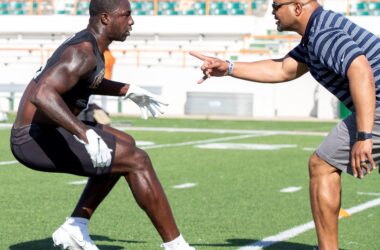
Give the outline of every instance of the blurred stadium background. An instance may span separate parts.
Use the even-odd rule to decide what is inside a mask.
[[[187,116],[208,117],[213,116],[255,118],[337,119],[345,116],[350,112],[331,95],[316,83],[309,74],[293,82],[272,86],[261,84],[252,84],[228,77],[208,80],[205,84],[197,85],[196,81],[202,76],[199,67],[202,63],[187,53],[192,50],[234,61],[251,61],[261,59],[282,57],[301,40],[295,33],[286,32],[278,33],[271,12],[270,0],[248,0],[234,1],[212,0],[131,0],[135,23],[131,36],[123,43],[113,43],[110,48],[116,59],[112,79],[137,84],[165,97],[171,104],[166,112],[167,116]],[[47,59],[58,45],[73,33],[87,27],[89,0],[0,0],[0,70],[1,74],[0,87],[0,112],[15,112],[23,90],[35,72]],[[341,12],[371,31],[378,35],[377,25],[380,21],[380,2],[375,0],[326,0],[320,2],[325,8]],[[118,98],[109,97],[105,99],[95,98],[95,102],[102,106],[111,114],[126,114],[139,115],[139,110],[135,106]]]

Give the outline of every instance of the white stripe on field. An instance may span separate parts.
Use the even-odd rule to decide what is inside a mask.
[[[269,133],[265,134],[252,134],[235,136],[218,138],[209,139],[205,140],[201,140],[184,142],[169,144],[161,144],[149,146],[140,147],[143,149],[165,148],[170,147],[175,147],[193,145],[198,144],[202,144],[216,142],[234,140],[243,139],[255,137],[267,136],[274,135],[272,134]]]
[[[272,245],[281,241],[284,241],[310,230],[315,228],[314,221],[307,222],[308,223],[294,227],[288,230],[281,232],[276,235],[271,236],[267,237],[260,241],[256,242],[244,247],[237,249],[240,250],[258,250]],[[379,198],[363,203],[351,208],[345,210],[351,215],[363,211],[372,207],[379,206],[380,204],[380,198]]]
[[[68,182],[68,184],[73,185],[80,185],[87,184],[88,179],[87,181],[87,179],[83,180],[75,181]]]
[[[364,195],[375,196],[380,196],[380,193],[370,192],[356,192],[360,195]]]
[[[180,189],[189,188],[193,187],[197,185],[196,183],[183,183],[185,184],[181,184],[173,186],[173,188]]]
[[[0,162],[0,165],[8,165],[20,163],[17,161],[3,161],[5,162]]]
[[[297,192],[298,191],[302,189],[302,187],[286,187],[288,188],[281,189],[280,192],[287,193]]]
[[[325,132],[301,131],[294,131],[272,130],[253,130],[231,129],[213,129],[191,128],[178,128],[156,127],[131,127],[119,125],[115,125],[114,127],[121,130],[130,131],[144,131],[167,132],[174,132],[197,133],[207,133],[226,134],[230,133],[231,134],[265,134],[270,133],[268,134],[291,135],[300,135],[321,136],[325,136],[329,133]]]

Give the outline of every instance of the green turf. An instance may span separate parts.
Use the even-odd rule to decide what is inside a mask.
[[[308,222],[312,220],[309,203],[307,162],[312,150],[323,140],[323,136],[283,135],[263,136],[225,141],[230,143],[275,144],[292,144],[296,147],[273,151],[265,150],[239,150],[203,149],[190,145],[177,145],[180,143],[235,136],[240,134],[129,131],[139,141],[150,141],[167,147],[147,149],[163,186],[169,199],[179,227],[187,240],[198,249],[235,249]],[[85,178],[63,174],[53,174],[38,172],[28,169],[19,164],[0,165],[0,208],[2,212],[0,218],[0,249],[22,250],[45,249],[52,249],[51,234],[71,212],[81,192],[83,185],[68,185],[70,181],[82,180]],[[127,249],[136,250],[159,249],[160,239],[147,217],[136,204],[126,182],[121,180],[95,213],[90,226],[90,233],[101,250]],[[132,118],[123,118],[132,121],[133,126],[238,129],[299,130],[310,131],[328,131],[335,123],[301,122],[186,120],[163,119],[140,121]],[[378,249],[378,242],[376,232],[380,214],[379,207],[374,207],[340,221],[340,241],[341,249]],[[342,177],[343,193],[343,207],[348,208],[379,197],[358,194],[357,192],[378,192],[378,177],[376,172],[360,181],[346,175]],[[314,229],[286,241],[275,244],[265,249],[311,249],[316,242]],[[9,148],[9,130],[0,130],[0,161],[13,160]],[[303,187],[300,191],[293,193],[280,193],[279,190],[291,186]],[[197,186],[186,189],[174,189],[173,185],[196,182]]]

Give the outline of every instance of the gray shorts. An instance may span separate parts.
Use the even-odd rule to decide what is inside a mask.
[[[336,127],[329,133],[325,139],[317,149],[316,154],[322,159],[331,165],[342,171],[353,175],[351,164],[351,150],[356,140],[356,130],[357,132],[355,113],[353,113],[345,119],[338,123]],[[373,133],[373,148],[372,155],[376,165],[378,165],[380,161],[380,108],[378,107],[375,113],[375,121],[372,133]]]

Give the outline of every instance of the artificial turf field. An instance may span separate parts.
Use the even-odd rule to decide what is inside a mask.
[[[335,122],[238,121],[232,120],[152,119],[145,121],[129,117],[116,117],[113,122],[135,137],[139,145],[147,151],[168,197],[179,227],[186,239],[197,249],[258,249],[260,245],[267,249],[311,249],[316,243],[315,230],[309,225],[312,220],[308,194],[308,158],[323,139],[324,135],[334,126]],[[53,249],[51,234],[70,214],[84,186],[85,178],[63,174],[53,174],[34,171],[15,163],[9,149],[9,128],[0,129],[0,250],[8,249],[15,250]],[[160,249],[161,240],[145,214],[136,204],[127,184],[121,179],[93,216],[90,225],[91,236],[101,250],[116,250],[120,249],[141,250]],[[379,249],[378,225],[380,225],[380,203],[379,178],[377,170],[362,180],[357,180],[347,175],[342,174],[342,207],[353,214],[340,220],[340,249],[365,250]]]

